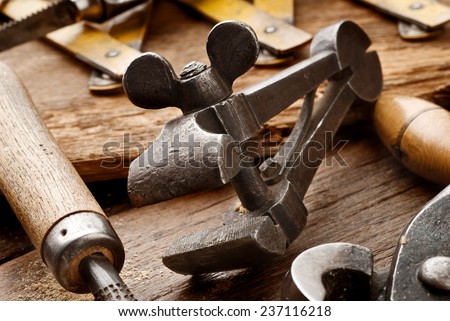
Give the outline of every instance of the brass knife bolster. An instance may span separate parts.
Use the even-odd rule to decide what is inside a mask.
[[[401,20],[416,24],[426,30],[432,30],[440,28],[446,23],[450,21],[450,7],[439,2],[428,0],[429,1],[406,0],[356,0],[389,15],[396,17]]]
[[[46,36],[47,40],[72,54],[79,59],[99,70],[109,75],[115,79],[121,79],[128,65],[135,59],[141,55],[141,52],[128,46],[105,33],[94,28],[88,23],[82,21],[75,24],[63,28],[51,33]]]
[[[253,0],[253,5],[262,10],[268,13],[272,16],[285,21],[290,24],[294,24],[294,0],[279,0],[275,1],[271,0]]]
[[[295,27],[284,21],[276,18],[259,9],[255,6],[243,0],[180,0],[178,1],[193,8],[208,18],[216,22],[227,20],[239,20],[250,25],[254,30],[262,47],[275,55],[285,55],[293,51],[310,40],[313,37],[307,32]]]

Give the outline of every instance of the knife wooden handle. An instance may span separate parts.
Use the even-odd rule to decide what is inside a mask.
[[[0,129],[1,133],[0,138],[0,188],[17,216],[34,245],[40,252],[43,240],[54,225],[62,219],[72,214],[81,212],[96,213],[104,217],[104,213],[70,162],[58,147],[55,140],[41,119],[28,94],[14,72],[7,66],[0,62]]]
[[[450,184],[450,112],[432,103],[418,98],[403,96],[381,96],[374,109],[373,120],[375,128],[382,142],[397,159],[410,170],[420,176],[437,183],[446,185]]]

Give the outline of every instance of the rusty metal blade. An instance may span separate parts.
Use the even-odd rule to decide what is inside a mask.
[[[76,22],[78,18],[79,11],[75,3],[69,0],[61,0],[21,20],[9,22],[0,27],[0,51],[3,51],[31,40],[37,39],[53,31]]]
[[[263,264],[273,258],[278,257],[284,254],[286,247],[286,239],[282,231],[266,216],[262,216],[248,219],[230,224],[221,226],[217,228],[198,232],[182,238],[176,242],[167,250],[162,259],[164,264],[173,271],[183,274],[198,274],[215,272],[249,267]]]

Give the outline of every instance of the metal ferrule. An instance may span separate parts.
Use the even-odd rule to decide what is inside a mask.
[[[42,257],[45,263],[58,281],[65,289],[77,293],[88,293],[89,289],[86,283],[80,274],[79,267],[81,261],[88,256],[95,253],[101,253],[110,261],[117,271],[120,271],[124,262],[124,249],[122,243],[107,218],[100,214],[93,212],[79,212],[67,216],[54,225],[47,235],[42,244]]]

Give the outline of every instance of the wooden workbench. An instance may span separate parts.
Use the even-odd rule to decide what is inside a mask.
[[[154,139],[165,122],[180,114],[175,108],[149,111],[134,107],[123,94],[112,96],[94,96],[86,89],[91,68],[42,41],[34,41],[0,53],[0,60],[10,65],[23,81],[47,125],[111,219],[113,225],[124,243],[127,257],[121,275],[139,300],[277,300],[284,275],[295,257],[305,249],[328,242],[351,242],[372,248],[377,269],[389,266],[393,251],[403,226],[443,187],[426,181],[405,170],[385,149],[376,135],[369,120],[343,127],[338,133],[336,140],[349,140],[339,153],[348,166],[340,166],[330,154],[319,169],[305,198],[305,204],[309,211],[308,223],[303,233],[289,248],[284,257],[252,269],[195,277],[179,275],[167,269],[161,262],[161,254],[177,238],[199,230],[221,224],[223,214],[236,196],[230,185],[138,209],[132,208],[127,199],[126,188],[127,164],[141,152],[136,146],[146,146]],[[398,35],[395,21],[348,0],[298,0],[296,4],[295,25],[313,34],[325,26],[346,19],[357,22],[369,35],[380,57],[384,75],[384,92],[436,99],[443,105],[450,103],[444,86],[450,85],[450,29],[437,38],[426,42],[404,42]],[[0,257],[0,300],[92,300],[91,296],[71,294],[60,287],[42,263],[5,201],[1,199]],[[143,50],[157,52],[169,59],[177,72],[192,59],[208,63],[205,48],[205,41],[212,24],[199,16],[171,1],[160,1],[154,7],[153,16]],[[288,133],[296,118],[299,106],[295,105],[269,123],[268,129],[279,134]],[[281,69],[254,68],[234,83],[238,90],[265,78]],[[101,168],[101,160],[111,160],[103,152],[104,144],[112,141],[121,142],[116,161],[120,166],[113,168]],[[309,44],[298,51],[299,59],[307,57]],[[125,135],[129,135],[129,143],[123,144]]]

